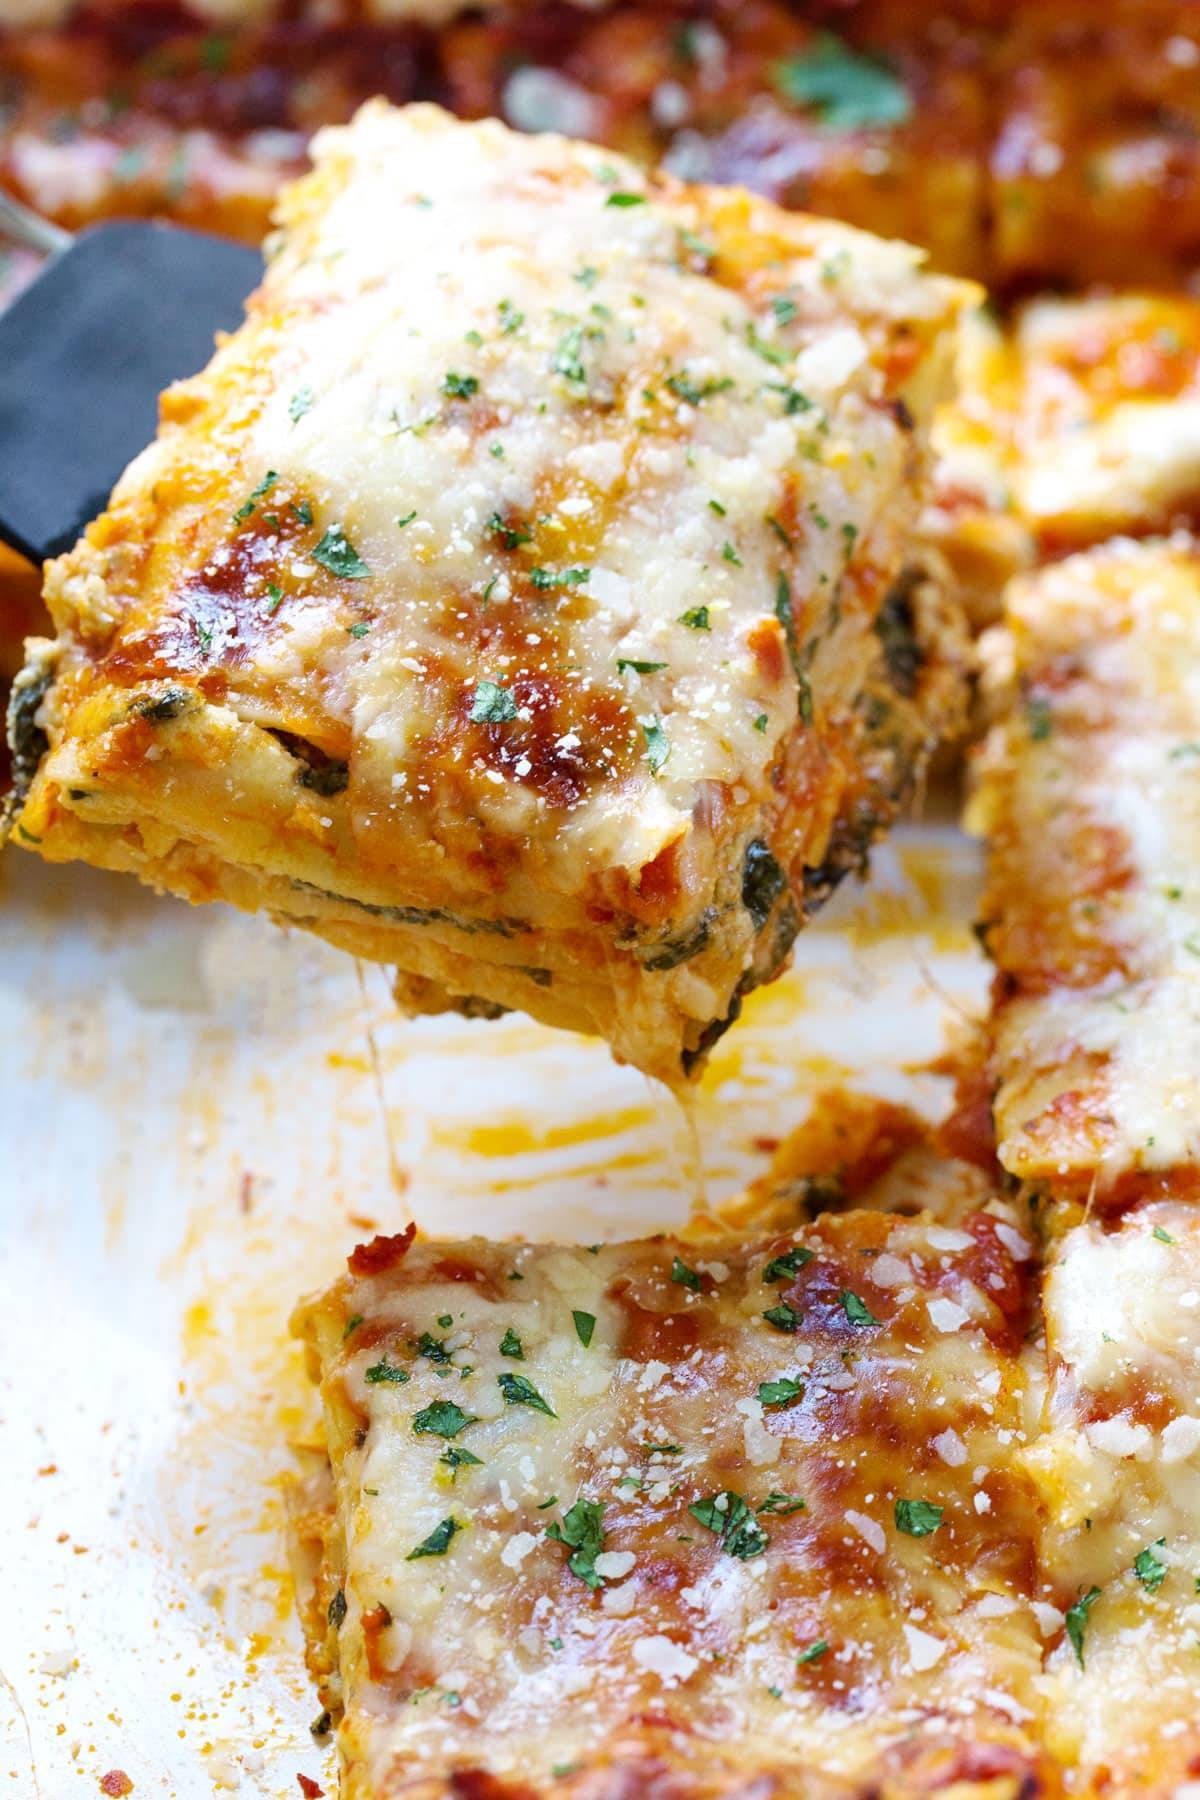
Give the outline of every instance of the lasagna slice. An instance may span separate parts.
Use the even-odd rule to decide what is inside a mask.
[[[1166,1200],[1139,1203],[1110,1231],[1097,1219],[1068,1230],[1053,1248],[1044,1299],[1050,1378],[1040,1435],[1019,1461],[1037,1484],[1042,1524],[1039,1555],[1048,1589],[1040,1613],[1049,1648],[1044,1679],[1048,1743],[1055,1758],[1078,1770],[1078,1792],[1164,1796],[1189,1794],[1200,1770],[1200,1714],[1196,1706],[1200,1624],[1200,1221],[1194,1203]]]
[[[959,639],[913,531],[927,477],[927,421],[945,380],[964,286],[922,274],[918,253],[727,190],[690,188],[578,144],[376,104],[317,141],[315,173],[284,194],[273,261],[245,322],[202,375],[167,393],[160,432],[75,550],[49,567],[46,592],[57,636],[34,646],[18,692],[13,837],[53,861],[82,857],[196,901],[222,899],[307,927],[359,955],[396,963],[408,1005],[525,1010],[550,1023],[602,1034],[621,1058],[674,1083],[694,1068],[750,987],[776,973],[807,907],[888,814],[880,768],[878,688],[907,706],[914,764],[953,704]]]
[[[296,1315],[323,1398],[331,1494],[302,1520],[315,1570],[307,1612],[312,1661],[338,1729],[345,1800],[485,1793],[497,1800],[662,1792],[687,1800],[737,1795],[955,1792],[1015,1798],[1048,1777],[1036,1740],[1039,1666],[1032,1481],[1013,1466],[1028,1394],[1022,1348],[1035,1292],[1030,1245],[994,1200],[952,1225],[867,1210],[823,1218],[799,1232],[569,1248],[379,1239],[350,1256],[348,1275]]]
[[[1200,562],[1195,542],[1182,536],[1159,542],[1121,542],[1068,559],[1010,588],[1005,628],[990,637],[987,656],[992,706],[999,712],[980,762],[970,822],[990,840],[982,934],[997,971],[992,1019],[997,1146],[1000,1163],[1032,1193],[1055,1201],[1058,1224],[1087,1208],[1109,1213],[1142,1198],[1195,1195],[1200,1141],[1194,1086],[1200,1062],[1200,900],[1195,849],[1200,828]]]

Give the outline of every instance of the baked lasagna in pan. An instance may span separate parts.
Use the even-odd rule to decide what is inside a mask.
[[[1195,541],[1183,536],[1140,544],[1117,540],[1012,585],[1004,627],[986,640],[990,702],[998,716],[981,758],[971,822],[990,839],[982,935],[996,968],[993,1016],[996,1137],[1001,1165],[1049,1209],[1056,1229],[1080,1212],[1117,1213],[1138,1199],[1194,1196],[1197,1190],[1196,1068],[1200,1065],[1200,901],[1192,850],[1200,805],[1200,714],[1193,671],[1200,642],[1200,562]]]
[[[77,549],[47,569],[55,640],[35,642],[14,697],[14,840],[53,861],[81,858],[187,897],[262,909],[401,970],[400,995],[414,1009],[519,1007],[550,1023],[603,1034],[619,1056],[672,1083],[692,1070],[750,988],[778,971],[806,911],[863,851],[957,704],[955,623],[913,530],[927,479],[927,424],[946,379],[964,284],[925,275],[911,249],[777,209],[740,191],[691,188],[579,144],[377,105],[317,141],[315,173],[284,195],[270,269],[246,321],[202,375],[166,395],[159,438],[131,467]]]
[[[331,1478],[297,1520],[311,1566],[307,1616],[311,1660],[339,1729],[344,1800],[463,1795],[704,1796],[958,1793],[1016,1797],[1056,1785],[1039,1740],[1038,1683],[1047,1608],[1074,1591],[1041,1586],[1034,1559],[1035,1483],[1018,1467],[1029,1397],[1025,1342],[1033,1314],[1032,1246],[1007,1206],[994,1199],[951,1224],[869,1210],[824,1217],[802,1230],[698,1243],[664,1238],[588,1249],[378,1239],[351,1255],[348,1275],[296,1316],[323,1399]]]

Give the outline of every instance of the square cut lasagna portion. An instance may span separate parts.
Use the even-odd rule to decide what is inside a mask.
[[[888,820],[931,744],[958,708],[960,644],[951,610],[913,532],[927,480],[927,421],[946,380],[964,285],[923,274],[917,252],[729,190],[691,188],[580,144],[378,103],[316,141],[316,171],[283,195],[274,258],[246,321],[201,375],[166,394],[158,440],[133,464],[77,549],[48,569],[47,597],[58,635],[34,647],[16,704],[14,839],[46,856],[124,869],[181,896],[258,908],[402,970],[401,994],[414,1009],[512,1007],[608,1038],[618,1055],[671,1082],[692,1069],[752,986],[777,972],[804,914]]]
[[[1200,1064],[1200,898],[1196,850],[1200,829],[1200,551],[1183,535],[1143,545],[1121,540],[1012,584],[1005,623],[987,642],[988,680],[997,717],[981,759],[971,821],[990,841],[982,934],[996,968],[992,1023],[997,1149],[1003,1167],[1032,1195],[1051,1202],[1055,1230],[1086,1210],[1110,1214],[1151,1198],[1195,1198],[1200,1189],[1196,1079]]]
[[[735,1237],[707,1244],[662,1238],[590,1249],[378,1239],[349,1257],[349,1274],[296,1315],[323,1398],[331,1483],[300,1523],[310,1561],[307,1625],[313,1666],[338,1725],[345,1800],[485,1794],[495,1800],[669,1793],[672,1797],[981,1794],[1014,1800],[1048,1779],[1036,1738],[1041,1641],[1032,1548],[1034,1483],[1013,1466],[1027,1398],[1024,1342],[1036,1289],[1029,1246],[1004,1203],[990,1201],[952,1225],[869,1210],[825,1217],[803,1231]]]

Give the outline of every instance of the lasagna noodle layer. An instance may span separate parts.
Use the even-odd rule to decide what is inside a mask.
[[[986,641],[990,700],[997,717],[979,762],[971,822],[988,840],[989,867],[983,910],[985,942],[997,969],[992,1023],[998,1156],[1005,1169],[1032,1192],[1053,1201],[1056,1226],[1085,1206],[1112,1212],[1140,1197],[1195,1195],[1197,1160],[1195,1073],[1200,1064],[1200,902],[1194,848],[1200,824],[1196,764],[1200,749],[1200,715],[1194,671],[1200,648],[1200,566],[1194,541],[1182,536],[1160,542],[1116,542],[1012,585],[1004,627]]]
[[[864,1211],[823,1218],[804,1230],[698,1244],[666,1239],[591,1249],[379,1240],[351,1256],[349,1276],[297,1315],[324,1401],[335,1503],[307,1521],[323,1559],[308,1619],[315,1666],[337,1711],[346,1800],[449,1796],[473,1781],[495,1795],[616,1795],[658,1787],[684,1797],[732,1795],[767,1780],[775,1794],[916,1793],[936,1788],[1014,1796],[1055,1779],[1038,1746],[1039,1631],[1032,1541],[1033,1483],[1014,1466],[1028,1402],[1022,1345],[1029,1323],[1031,1246],[1004,1205],[991,1199],[952,1224]]]
[[[440,988],[605,1032],[622,1056],[671,1081],[692,1065],[746,987],[774,970],[879,756],[863,726],[864,697],[889,680],[897,701],[945,717],[954,649],[913,660],[914,620],[946,606],[912,570],[913,524],[926,478],[926,424],[943,382],[963,286],[924,276],[910,250],[776,210],[741,193],[688,188],[561,140],[458,125],[432,108],[375,108],[317,143],[317,170],[283,199],[276,255],[247,321],[201,376],[167,394],[159,438],[121,479],[109,510],[46,581],[58,640],[35,650],[17,699],[22,765],[37,767],[14,808],[15,838],[53,860],[81,856],[196,899],[222,897],[301,921]],[[404,231],[380,236],[371,219],[400,210]]]

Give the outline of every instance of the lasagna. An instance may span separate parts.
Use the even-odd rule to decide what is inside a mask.
[[[1079,1791],[1155,1796],[1188,1795],[1200,1766],[1200,1720],[1195,1706],[1200,1629],[1200,1335],[1200,1220],[1191,1201],[1147,1198],[1109,1228],[1098,1218],[1069,1228],[1053,1246],[1043,1286],[1049,1381],[1036,1438],[1017,1458],[1038,1489],[1039,1557],[1047,1585],[1041,1614],[1050,1645],[1043,1678],[1050,1754],[1076,1771]]]
[[[305,1549],[309,1650],[340,1745],[343,1800],[419,1796],[664,1793],[707,1800],[759,1791],[803,1796],[940,1791],[1014,1797],[1052,1780],[1039,1740],[1040,1592],[1033,1551],[1034,1481],[1017,1466],[1029,1391],[1024,1345],[1035,1297],[1030,1244],[1003,1203],[992,1200],[950,1224],[868,1210],[823,1217],[804,1229],[697,1242],[665,1238],[594,1248],[375,1240],[349,1257],[349,1273],[296,1317],[322,1397],[330,1477],[296,1518]]]
[[[1115,533],[1142,535],[1196,522],[1200,505],[1200,306],[1188,297],[1138,293],[1073,299],[1039,299],[1017,307],[1004,326],[987,314],[973,315],[961,338],[957,397],[938,415],[933,436],[939,457],[930,530],[962,580],[974,616],[993,618],[1005,579],[1037,562],[1101,543]]]
[[[47,568],[46,595],[57,636],[34,644],[14,697],[13,839],[52,861],[82,858],[186,897],[259,909],[400,969],[399,995],[412,1009],[525,1010],[550,1023],[602,1034],[619,1056],[672,1083],[695,1068],[751,987],[776,973],[804,916],[881,826],[958,701],[954,614],[914,529],[927,475],[927,422],[946,378],[964,285],[923,274],[918,253],[730,191],[689,187],[581,145],[379,104],[317,141],[315,172],[284,195],[266,283],[207,370],[164,397],[161,429],[75,550]]]
[[[1049,1209],[1055,1230],[1086,1212],[1110,1216],[1138,1201],[1194,1196],[1198,1184],[1195,1070],[1200,1064],[1200,900],[1193,851],[1200,822],[1200,713],[1194,669],[1200,650],[1200,562],[1195,541],[1183,535],[1139,544],[1118,540],[1013,584],[1004,625],[987,642],[988,686],[996,720],[980,760],[971,823],[989,839],[989,873],[983,905],[982,937],[997,969],[992,1021],[997,1149],[1003,1168]]]

